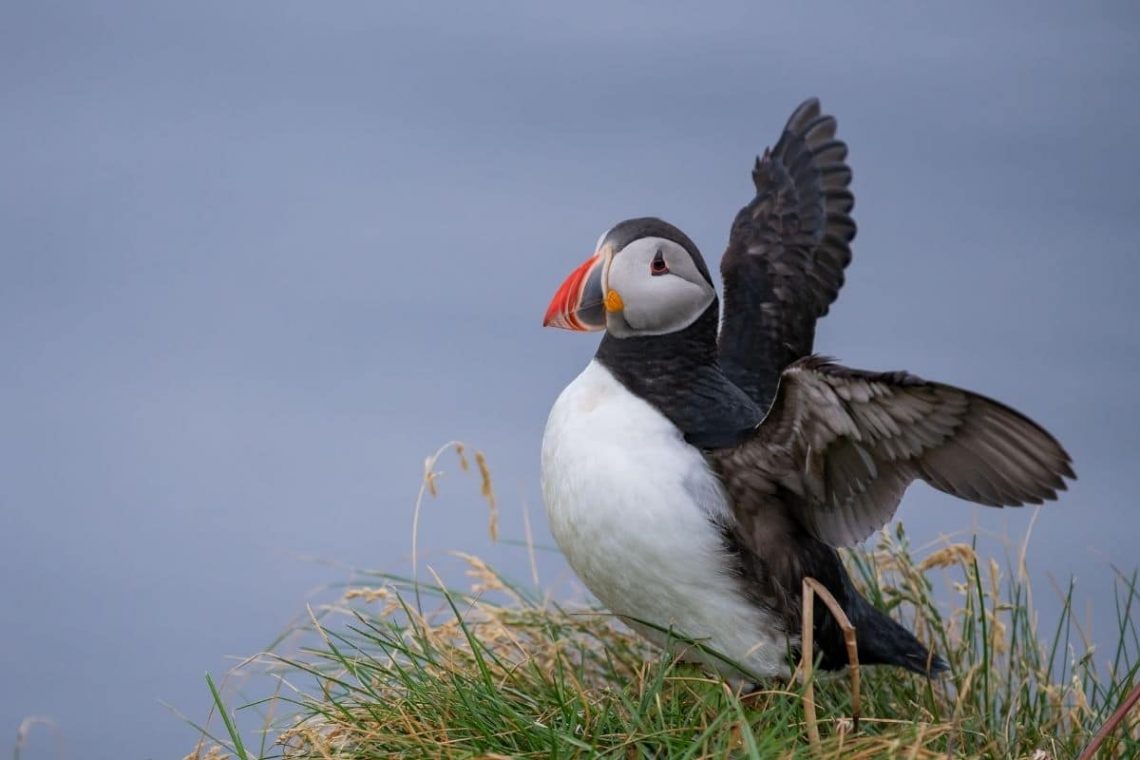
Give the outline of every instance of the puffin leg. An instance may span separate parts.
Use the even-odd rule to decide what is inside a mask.
[[[829,590],[818,581],[810,576],[803,579],[802,594],[801,669],[805,682],[805,699],[804,706],[809,742],[817,748],[820,741],[816,712],[813,675],[814,661],[814,599],[818,595],[830,611],[843,633],[848,656],[852,693],[852,716],[853,730],[858,731],[861,712],[860,687],[861,679],[858,658],[856,632],[848,617]]]

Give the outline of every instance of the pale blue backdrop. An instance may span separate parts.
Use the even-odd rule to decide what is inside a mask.
[[[820,331],[818,348],[858,367],[904,369],[978,389],[1027,410],[1070,447],[1081,481],[1039,517],[1030,558],[1041,577],[1077,575],[1082,598],[1107,611],[1111,562],[1136,565],[1140,431],[1138,314],[1140,13],[1129,3],[802,3],[780,9],[759,3],[540,3],[64,2],[39,0],[0,7],[0,754],[28,714],[54,718],[69,757],[181,757],[195,735],[160,703],[203,717],[209,700],[201,678],[266,645],[321,587],[354,566],[407,569],[411,511],[424,455],[458,437],[488,453],[508,536],[521,537],[521,505],[529,503],[539,540],[548,541],[537,488],[538,444],[549,403],[591,356],[597,337],[542,331],[539,321],[552,291],[610,224],[627,216],[660,214],[686,229],[716,264],[734,211],[750,197],[749,164],[804,96],[819,95],[850,143],[860,231],[846,289]],[[519,549],[489,545],[476,486],[451,480],[426,512],[422,545],[430,561],[450,548],[480,553],[516,576],[529,572]],[[1029,513],[986,514],[916,487],[900,512],[919,541],[978,524],[1020,535]],[[55,758],[54,733],[34,732],[24,757]],[[541,569],[553,583],[566,572],[549,556]]]

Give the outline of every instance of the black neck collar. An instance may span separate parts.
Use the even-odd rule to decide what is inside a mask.
[[[694,323],[679,331],[659,336],[616,338],[606,333],[594,358],[609,370],[627,389],[653,406],[677,426],[689,442],[702,448],[721,448],[737,444],[759,423],[763,413],[748,396],[725,377],[717,360],[718,300],[714,300]]]

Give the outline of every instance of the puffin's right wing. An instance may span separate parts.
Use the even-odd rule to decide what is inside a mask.
[[[848,147],[835,138],[837,124],[833,116],[822,115],[818,99],[805,100],[792,114],[777,144],[757,159],[752,175],[757,194],[736,216],[720,267],[724,281],[724,312],[719,340],[719,360],[729,378],[765,409],[775,393],[781,372],[793,361],[812,353],[816,319],[826,314],[842,285],[856,228],[850,214],[855,200],[848,188],[852,174],[845,161]]]
[[[929,382],[903,372],[873,373],[843,367],[815,355],[795,362],[783,373],[775,401],[751,438],[738,446],[709,453],[727,488],[743,535],[761,536],[775,503],[819,540],[834,546],[853,545],[890,521],[908,484],[921,478],[939,490],[976,503],[1001,507],[1052,500],[1065,486],[1064,478],[1075,478],[1069,455],[1049,433],[1020,413],[996,401],[953,386]]]

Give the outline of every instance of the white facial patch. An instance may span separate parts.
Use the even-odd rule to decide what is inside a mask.
[[[636,240],[614,255],[608,271],[607,287],[620,295],[623,309],[607,317],[607,330],[616,337],[628,337],[634,335],[660,335],[679,331],[693,323],[715,299],[715,290],[700,272],[688,251],[676,242],[659,237],[647,237]],[[663,273],[654,271],[653,264],[660,253],[668,270]]]

